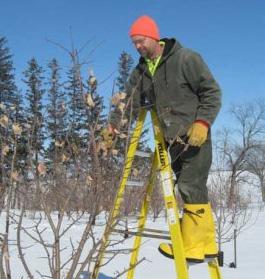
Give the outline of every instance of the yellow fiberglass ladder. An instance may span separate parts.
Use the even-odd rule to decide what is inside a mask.
[[[173,249],[175,270],[177,279],[188,279],[189,276],[187,263],[185,257],[182,236],[181,234],[179,212],[174,192],[174,185],[172,171],[163,135],[162,134],[157,115],[156,110],[151,110],[152,123],[154,132],[155,148],[149,182],[148,182],[141,210],[136,233],[130,233],[135,235],[133,248],[131,254],[130,263],[127,274],[127,279],[133,279],[138,260],[138,256],[141,244],[142,237],[154,237],[158,238],[171,239]],[[120,232],[123,231],[114,229],[117,219],[120,213],[121,204],[123,200],[126,187],[131,172],[133,159],[137,154],[137,148],[141,135],[147,112],[146,108],[141,108],[138,118],[131,140],[129,147],[119,188],[104,232],[97,260],[89,279],[99,279],[99,272],[100,268],[103,264],[105,251],[110,242],[110,236],[113,231]],[[145,223],[147,218],[149,205],[157,170],[160,174],[160,180],[162,185],[164,201],[167,214],[167,219],[169,228],[169,232],[152,229],[145,229]],[[215,258],[208,262],[208,270],[211,279],[222,279],[217,259]],[[154,233],[163,233],[164,236],[155,235]],[[164,235],[168,232],[168,238]]]

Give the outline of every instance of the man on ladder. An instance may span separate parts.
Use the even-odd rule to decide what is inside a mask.
[[[132,42],[141,56],[138,64],[135,68],[128,83],[127,93],[131,95],[135,112],[144,98],[150,104],[155,107],[171,159],[171,165],[176,177],[179,192],[184,203],[183,217],[181,224],[181,229],[186,260],[190,262],[201,263],[207,258],[217,257],[218,252],[215,240],[215,227],[211,207],[208,200],[208,193],[206,184],[212,158],[211,139],[210,128],[216,117],[221,105],[221,90],[200,55],[193,51],[185,48],[175,39],[160,39],[159,30],[155,21],[150,16],[140,16],[132,25],[129,32]],[[168,243],[160,243],[159,250],[165,257],[174,258],[172,244]],[[108,129],[109,133],[115,134],[115,123],[112,123]]]

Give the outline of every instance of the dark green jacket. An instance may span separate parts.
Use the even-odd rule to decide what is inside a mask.
[[[163,39],[165,46],[160,62],[153,77],[151,75],[143,58],[140,59],[129,80],[126,93],[133,94],[133,104],[136,109],[145,99],[150,103],[155,106],[166,140],[174,139],[176,135],[181,136],[185,135],[193,122],[196,120],[202,120],[206,122],[211,126],[216,117],[221,105],[221,90],[200,55],[189,49],[184,48],[174,39]]]

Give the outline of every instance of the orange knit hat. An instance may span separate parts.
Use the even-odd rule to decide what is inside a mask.
[[[132,25],[129,32],[130,37],[137,35],[140,35],[152,38],[156,40],[160,40],[159,30],[157,25],[156,22],[150,17],[145,15],[136,19],[136,20]]]

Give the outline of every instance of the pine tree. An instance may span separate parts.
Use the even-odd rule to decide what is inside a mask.
[[[68,98],[67,102],[68,104],[67,109],[68,107],[68,114],[67,116],[69,129],[68,130],[68,138],[69,144],[77,148],[82,147],[84,140],[84,133],[86,124],[86,107],[84,99],[84,87],[81,75],[81,69],[80,71],[81,65],[76,61],[72,66],[72,67],[68,73],[68,82],[65,91]]]
[[[117,87],[118,87],[120,91],[124,91],[126,86],[126,83],[129,77],[134,62],[133,59],[130,54],[129,54],[124,51],[123,51],[120,56],[118,64],[118,69],[119,75],[117,79]]]
[[[13,117],[13,112],[15,104],[17,101],[17,88],[15,84],[14,71],[12,59],[12,56],[8,47],[7,46],[7,42],[6,38],[2,37],[0,37],[0,103],[5,106],[5,108],[8,112],[9,117],[11,117],[11,121]]]
[[[38,175],[38,171],[37,167],[41,156],[43,156],[44,152],[44,127],[43,106],[42,99],[45,91],[43,88],[43,76],[44,72],[42,68],[38,64],[37,60],[33,57],[28,63],[28,67],[24,73],[25,79],[23,80],[27,86],[26,94],[26,98],[28,102],[26,111],[27,113],[27,122],[30,128],[29,129],[30,146],[32,155],[33,162],[35,166],[36,175]]]
[[[52,59],[48,66],[50,70],[50,77],[48,82],[49,86],[48,93],[48,103],[47,105],[48,115],[46,123],[47,125],[47,137],[49,144],[47,152],[47,159],[51,161],[55,164],[58,161],[59,151],[65,142],[66,132],[66,122],[65,124],[66,113],[64,93],[62,90],[62,87],[60,83],[60,68],[56,59]]]
[[[11,159],[12,155],[12,143],[11,138],[12,128],[12,124],[14,121],[14,113],[16,105],[18,101],[17,96],[17,88],[15,84],[14,71],[12,59],[12,56],[8,47],[6,38],[0,36],[0,123],[0,151],[1,149],[0,158],[0,197],[1,195],[1,190],[5,191],[4,190],[8,183],[9,179],[6,178],[10,170]]]

